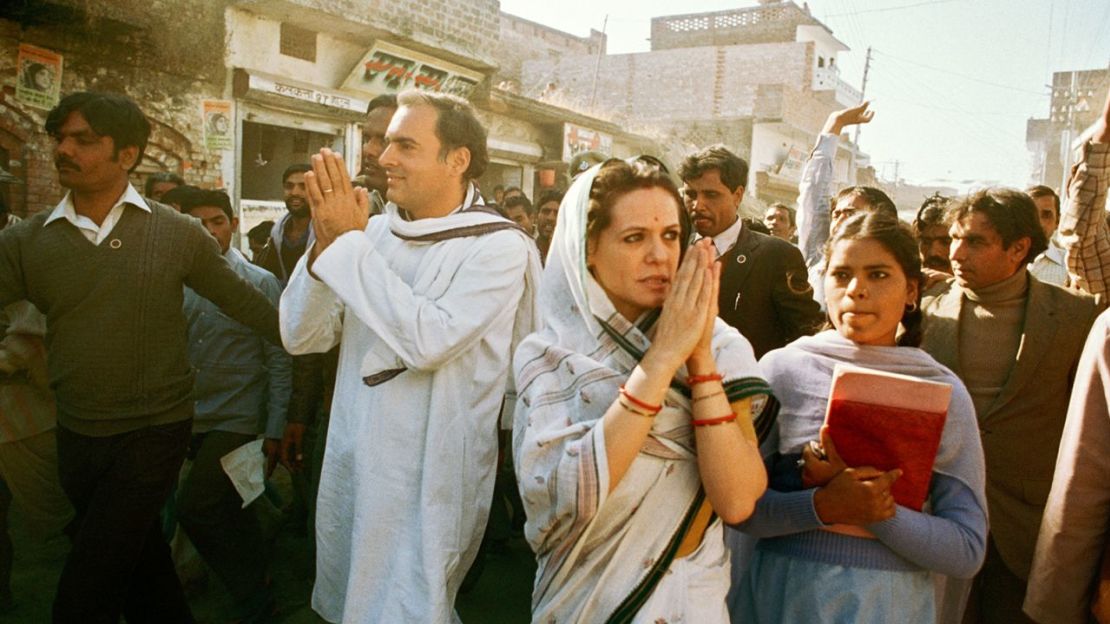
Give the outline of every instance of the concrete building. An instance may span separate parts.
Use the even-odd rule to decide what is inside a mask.
[[[748,159],[753,169],[748,193],[760,204],[776,201],[795,203],[801,166],[829,112],[860,102],[861,93],[839,78],[837,55],[849,49],[823,24],[794,2],[762,0],[758,6],[716,12],[666,16],[651,19],[651,51],[631,54],[565,54],[558,59],[527,60],[523,63],[522,84],[525,89],[554,81],[564,105],[653,135],[667,147],[667,158],[674,162],[693,149],[721,142]],[[849,162],[855,148],[845,137],[838,160],[838,181],[848,184]],[[865,155],[856,153],[852,173],[868,163]]]
[[[520,186],[533,197],[542,188],[560,186],[564,155],[595,146],[616,156],[655,150],[647,138],[628,132],[618,124],[521,95],[516,89],[495,87],[508,75],[500,69],[500,49],[515,49],[504,71],[515,72],[520,59],[550,57],[567,48],[584,53],[604,51],[605,39],[599,32],[585,40],[499,12],[499,0],[425,0],[417,4],[376,0],[149,0],[91,4],[83,0],[55,0],[5,5],[0,10],[0,159],[23,184],[7,185],[8,201],[21,216],[51,207],[61,198],[51,160],[51,141],[42,130],[45,113],[61,93],[90,89],[118,91],[138,101],[156,128],[135,182],[156,171],[173,171],[199,187],[227,189],[238,209],[243,233],[260,221],[283,215],[280,172],[326,146],[346,154],[352,173],[357,169],[362,123],[368,102],[377,95],[415,87],[456,93],[473,101],[489,131],[491,166],[479,184],[488,192],[497,184]],[[58,57],[53,97],[38,96],[22,84],[35,54],[47,59]]]
[[[1036,184],[1044,184],[1059,190],[1066,182],[1066,174],[1070,170],[1071,160],[1070,145],[1080,133],[1096,120],[1110,88],[1110,68],[1054,72],[1049,114],[1046,118],[1031,119],[1027,120],[1026,143],[1034,159],[1029,182]]]

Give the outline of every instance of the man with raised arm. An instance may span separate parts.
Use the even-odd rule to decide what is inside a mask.
[[[312,607],[330,622],[448,622],[457,620],[452,608],[457,590],[478,549],[490,507],[496,462],[498,417],[507,386],[512,348],[536,324],[533,286],[539,275],[539,255],[529,236],[516,225],[485,208],[474,183],[487,165],[486,134],[466,101],[444,94],[412,91],[401,93],[380,160],[388,181],[386,212],[368,223],[369,199],[365,189],[352,189],[342,158],[326,149],[313,158],[313,171],[305,176],[317,240],[295,270],[281,301],[282,335],[292,354],[326,351],[339,343],[340,360],[317,506],[317,577]]]
[[[887,195],[877,188],[865,186],[850,186],[840,190],[834,198],[832,188],[836,152],[841,133],[849,126],[869,123],[874,118],[874,111],[869,110],[870,103],[866,101],[857,106],[830,113],[803,170],[799,191],[797,221],[798,243],[805,261],[813,296],[820,306],[824,308],[823,261],[825,245],[832,230],[840,223],[858,211],[883,211],[898,219],[896,207]]]
[[[1067,264],[1073,285],[1093,294],[1110,294],[1110,226],[1106,218],[1107,189],[1110,184],[1110,93],[1108,93],[1101,117],[1080,136],[1075,163],[1066,191],[1066,197],[1059,221],[1058,236],[1067,253]]]

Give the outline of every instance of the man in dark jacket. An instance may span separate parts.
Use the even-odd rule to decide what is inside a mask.
[[[786,241],[752,231],[737,216],[744,193],[748,172],[748,163],[723,146],[717,145],[702,150],[687,157],[680,166],[679,175],[684,184],[684,199],[699,236],[712,238],[722,266],[719,306],[720,318],[739,330],[751,343],[758,359],[769,350],[781,347],[800,336],[813,333],[823,320],[808,283],[806,268],[800,251]]]

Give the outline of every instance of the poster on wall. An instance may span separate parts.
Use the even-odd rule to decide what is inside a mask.
[[[568,162],[578,153],[589,151],[595,151],[608,155],[612,155],[612,136],[569,123],[564,123],[564,136],[563,161]]]
[[[30,106],[45,109],[50,109],[57,105],[60,98],[60,89],[63,61],[63,56],[51,51],[26,44],[20,44],[18,53],[17,66],[16,99]]]
[[[343,88],[362,92],[374,96],[386,93],[395,93],[412,88],[448,93],[467,98],[483,77],[481,73],[399,46],[383,42],[377,42],[353,69],[343,84]]]
[[[203,100],[201,104],[205,145],[209,151],[229,150],[233,148],[233,121],[232,102],[225,100]]]

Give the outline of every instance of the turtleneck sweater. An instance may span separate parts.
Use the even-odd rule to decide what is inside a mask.
[[[1028,272],[1023,268],[1008,278],[979,289],[962,288],[964,300],[960,311],[958,352],[962,379],[971,395],[978,417],[983,418],[1002,389],[1016,361],[1022,338],[1028,293]]]

